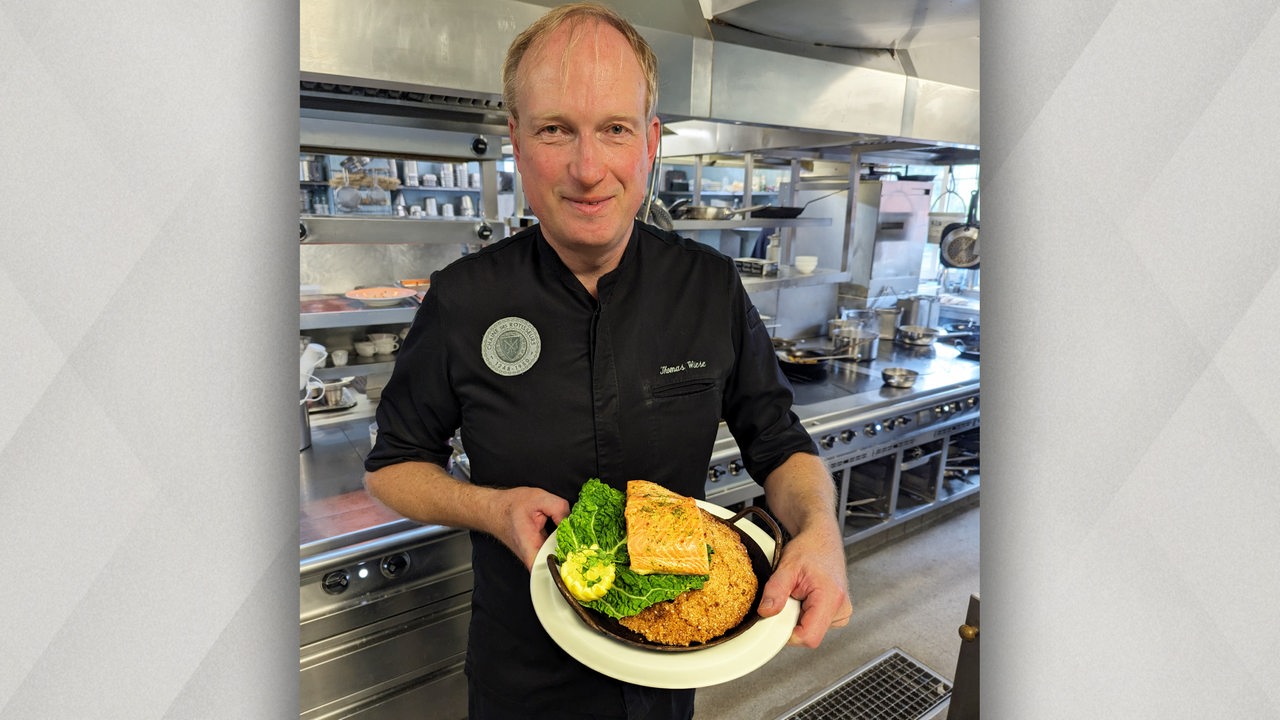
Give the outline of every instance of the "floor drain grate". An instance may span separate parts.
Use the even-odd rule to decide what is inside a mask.
[[[920,720],[931,717],[949,701],[952,686],[951,682],[894,647],[782,716],[779,720]]]

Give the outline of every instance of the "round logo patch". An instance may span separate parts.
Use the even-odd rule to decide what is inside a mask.
[[[512,376],[524,373],[534,365],[540,354],[541,343],[539,334],[534,326],[526,320],[518,317],[506,317],[495,322],[487,329],[483,337],[481,347],[483,360],[489,368],[499,375]]]

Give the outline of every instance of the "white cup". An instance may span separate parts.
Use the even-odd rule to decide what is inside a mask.
[[[338,350],[334,350],[330,355],[331,358],[335,367],[339,367],[344,366],[348,363],[349,359],[348,351],[344,349],[340,349]]]
[[[394,353],[399,348],[399,344],[396,340],[390,339],[374,340],[375,350],[376,354],[382,355]]]
[[[431,216],[437,216],[439,213],[438,204],[436,198],[426,198],[424,205],[426,215]]]
[[[371,341],[357,341],[353,343],[357,355],[361,357],[372,357],[375,353],[375,343]]]
[[[804,274],[808,274],[813,272],[817,268],[818,260],[817,256],[811,255],[799,255],[795,257],[794,264],[796,270]]]
[[[454,208],[453,204],[447,203],[442,206],[442,215],[445,217],[452,217],[455,215]]]

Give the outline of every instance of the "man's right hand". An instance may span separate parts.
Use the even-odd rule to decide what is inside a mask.
[[[530,571],[537,560],[537,553],[547,539],[546,522],[550,521],[557,525],[570,513],[570,503],[557,495],[538,488],[528,487],[517,487],[500,491],[501,522],[491,532],[520,558]]]
[[[365,486],[370,494],[391,509],[416,522],[480,531],[493,536],[505,545],[531,570],[540,548],[548,536],[546,521],[557,524],[569,515],[570,503],[557,495],[535,487],[519,487],[504,489],[474,485],[451,476],[440,467],[431,463],[412,461],[388,466],[365,475]]]

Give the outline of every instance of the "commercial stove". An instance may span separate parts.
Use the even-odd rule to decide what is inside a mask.
[[[846,543],[851,544],[929,510],[969,497],[979,491],[980,365],[950,345],[907,346],[882,339],[876,357],[869,362],[831,361],[825,378],[815,381],[791,379],[796,399],[794,410],[818,445],[819,453],[830,469],[837,494]],[[706,494],[708,501],[735,509],[750,504],[764,505],[764,487],[746,472],[736,442],[724,427],[717,438],[707,471]],[[894,388],[884,384],[880,372],[888,367],[904,367],[920,373],[912,388]],[[812,344],[819,350],[826,351],[820,339]]]

